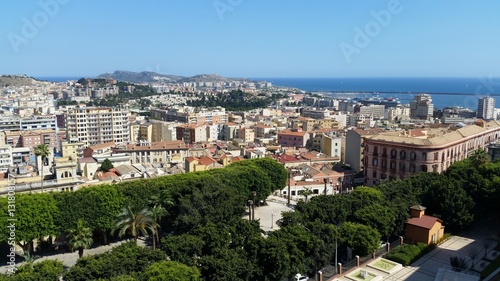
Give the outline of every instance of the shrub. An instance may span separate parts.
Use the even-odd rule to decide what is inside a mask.
[[[408,266],[409,265],[431,250],[435,248],[435,245],[427,245],[423,243],[418,243],[417,245],[407,244],[397,247],[385,256],[388,259],[400,263],[404,266]]]

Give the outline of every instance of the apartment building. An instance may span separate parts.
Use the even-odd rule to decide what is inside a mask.
[[[368,130],[356,129],[348,130],[346,134],[345,149],[345,162],[350,165],[351,168],[357,173],[363,170],[362,161],[362,148],[364,140],[363,137],[370,135],[376,135],[384,131],[381,129],[372,129]]]
[[[304,131],[303,132],[300,128],[293,131],[288,129],[278,133],[278,144],[283,146],[292,147],[306,147],[307,144],[310,139],[310,134]]]
[[[263,123],[259,123],[252,126],[253,130],[254,129],[256,139],[257,138],[263,138],[267,136],[274,128],[274,127]]]
[[[4,173],[7,172],[10,166],[13,166],[12,147],[9,145],[0,145],[0,173]]]
[[[183,141],[175,140],[176,141],[156,142],[149,143],[145,142],[138,144],[130,144],[123,148],[115,148],[114,153],[124,153],[130,155],[130,160],[132,164],[148,164],[171,163],[182,163],[187,155],[188,153],[188,146]]]
[[[2,138],[4,138],[4,143],[14,148],[23,147],[31,149],[31,153],[34,153],[34,148],[39,145],[45,144],[52,148],[56,147],[56,132],[51,129],[44,130],[14,131],[2,132]]]
[[[433,129],[419,129],[382,133],[370,136],[364,135],[364,168],[365,183],[369,186],[375,185],[381,180],[403,179],[420,172],[433,172],[442,173],[453,163],[469,157],[476,149],[485,147],[500,138],[500,123],[495,121],[486,122],[479,120],[476,124],[459,128],[454,127]]]
[[[181,125],[178,123],[155,121],[152,121],[153,126],[152,127],[152,142],[172,141],[177,140],[176,131],[176,126]]]
[[[431,96],[427,94],[418,94],[420,95],[416,95],[410,103],[410,117],[416,119],[428,119],[433,116],[434,105],[433,105]]]
[[[35,116],[23,117],[4,117],[0,118],[0,131],[6,131],[29,130],[52,129],[54,130],[57,128],[56,117],[55,115],[33,115]]]
[[[187,144],[191,144],[201,142],[206,142],[207,140],[207,132],[206,127],[205,125],[189,124],[182,124],[176,127],[176,134],[177,140],[181,140],[185,142]]]
[[[483,97],[478,99],[478,101],[477,118],[486,119],[494,119],[494,112],[495,102],[494,98],[490,97]]]
[[[158,119],[165,121],[172,122],[179,122],[193,124],[218,123],[223,123],[228,122],[228,115],[223,107],[218,106],[213,108],[198,108],[186,106],[182,107],[178,106],[174,106],[166,110],[162,109],[154,109],[150,112],[153,118]]]
[[[114,142],[118,145],[123,145],[130,142],[129,120],[130,112],[128,108],[112,107],[91,107],[79,106],[72,109],[69,109],[65,116],[67,128],[67,140],[74,142],[81,142],[88,146],[110,142]]]

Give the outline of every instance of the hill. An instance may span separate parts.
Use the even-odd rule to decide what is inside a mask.
[[[111,78],[120,81],[128,82],[133,83],[140,83],[159,82],[163,81],[165,82],[174,83],[179,80],[185,77],[182,76],[169,75],[146,71],[142,72],[137,72],[117,70],[112,73],[107,73],[98,75],[97,78]]]
[[[12,86],[16,87],[23,86],[32,85],[39,81],[31,77],[29,77],[25,75],[0,75],[0,86],[4,86],[7,87]]]
[[[154,72],[137,72],[117,70],[112,73],[107,73],[98,75],[97,78],[111,78],[120,81],[134,83],[144,83],[159,82],[174,83],[197,82],[218,82],[237,81],[241,81],[246,79],[236,78],[228,78],[215,74],[202,74],[189,77],[174,75],[161,74]]]

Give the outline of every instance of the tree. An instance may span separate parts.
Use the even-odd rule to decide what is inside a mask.
[[[40,172],[41,178],[41,191],[43,194],[43,189],[44,181],[43,183],[44,177],[43,173],[44,171],[44,164],[47,157],[51,154],[49,146],[45,144],[41,144],[35,147],[35,154],[36,156],[41,158]]]
[[[30,254],[34,252],[33,245],[33,240],[57,234],[57,228],[54,222],[54,217],[58,215],[58,210],[54,199],[51,194],[45,193],[47,194],[21,194],[16,196],[16,210],[15,214],[17,221],[15,226],[16,234],[15,238],[17,243],[23,246],[24,250],[29,250]]]
[[[471,162],[477,167],[481,166],[481,165],[486,163],[489,162],[489,157],[487,153],[484,149],[480,148],[479,148],[475,150],[473,154],[470,158]]]
[[[90,228],[86,227],[83,220],[79,219],[77,222],[76,228],[69,230],[68,237],[69,241],[69,245],[72,251],[78,249],[79,258],[82,258],[83,256],[84,249],[88,249],[92,245],[93,241],[92,235],[92,231]]]
[[[76,264],[70,268],[64,278],[65,281],[109,280],[116,277],[119,281],[130,280],[130,278],[119,279],[118,276],[128,275],[136,278],[139,280],[146,280],[141,278],[146,268],[153,263],[165,260],[167,260],[167,256],[161,250],[153,250],[148,247],[142,247],[137,245],[131,241],[115,247],[110,251],[100,254],[86,256],[78,260]]]
[[[148,206],[140,210],[132,210],[130,206],[123,208],[122,212],[118,215],[117,220],[115,227],[111,233],[118,231],[119,238],[129,233],[133,238],[133,239],[136,244],[138,236],[142,235],[146,236],[149,229],[153,234],[154,232],[153,224],[155,224],[152,218],[151,212]]]
[[[195,266],[191,267],[178,262],[172,261],[161,261],[152,264],[147,268],[144,274],[147,280],[154,281],[196,281],[200,280],[200,274],[199,270]]]
[[[339,227],[340,233],[340,238],[343,243],[353,249],[353,252],[360,256],[364,256],[368,254],[373,252],[378,249],[380,241],[380,236],[379,232],[375,229],[365,225],[350,222],[346,222]]]
[[[36,281],[40,280],[55,281],[59,281],[64,271],[62,262],[58,260],[43,260],[45,261],[38,262],[34,264],[32,263],[25,264],[19,267],[15,274],[7,280],[22,281]]]
[[[301,196],[302,194],[305,198],[305,202],[307,202],[308,198],[308,196],[313,194],[312,190],[310,188],[306,188],[301,192]]]
[[[467,269],[468,268],[468,264],[465,257],[454,256],[450,256],[450,264],[456,272],[457,271],[462,271]]]
[[[102,185],[89,188],[80,189],[74,192],[68,192],[54,193],[53,196],[56,200],[59,214],[54,218],[60,232],[64,232],[74,227],[75,222],[81,219],[90,227],[95,231],[102,235],[104,244],[107,244],[107,236],[111,230],[115,227],[117,214],[121,213],[124,200],[123,195],[118,192],[115,185]]]
[[[109,171],[110,169],[114,168],[114,167],[111,161],[107,158],[106,158],[101,165],[100,170],[101,171],[105,173]]]
[[[156,249],[156,244],[160,243],[159,233],[159,229],[160,225],[159,225],[161,218],[167,215],[167,213],[166,209],[158,204],[156,204],[150,209],[150,213],[151,217],[153,223],[151,224],[153,232],[152,242],[153,244],[153,249]]]

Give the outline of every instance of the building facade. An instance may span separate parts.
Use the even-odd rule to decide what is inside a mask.
[[[476,118],[486,119],[494,119],[494,112],[495,102],[494,98],[490,97],[483,97],[478,99],[478,106]]]
[[[484,148],[490,143],[500,138],[500,124],[495,121],[484,122],[482,126],[472,125],[457,129],[422,129],[399,132],[382,133],[374,136],[364,136],[364,156],[363,160],[365,184],[371,186],[378,184],[382,180],[404,179],[414,174],[421,172],[431,172],[442,173],[453,163],[467,158],[478,148]]]
[[[72,109],[69,109],[65,116],[67,129],[67,140],[73,142],[81,142],[88,146],[96,145],[101,143],[114,142],[118,145],[128,144],[130,141],[129,120],[130,112],[128,108],[112,107],[105,108],[101,107],[91,107],[79,106]]]
[[[430,95],[426,94],[420,94],[415,96],[413,100],[410,103],[410,117],[416,119],[428,119],[432,117],[433,116],[434,106],[432,102],[432,98]]]

